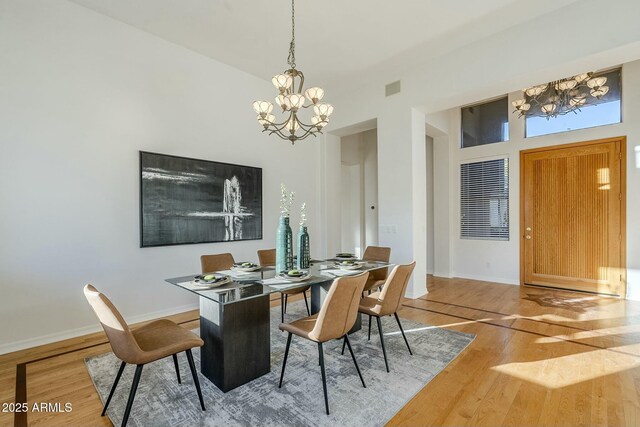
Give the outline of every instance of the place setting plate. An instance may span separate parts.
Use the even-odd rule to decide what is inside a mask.
[[[335,255],[335,259],[338,260],[357,260],[357,257],[354,255],[356,254],[348,253],[338,253]]]
[[[240,263],[236,263],[232,266],[231,270],[241,272],[254,272],[260,270],[260,266],[254,263],[250,262],[238,262]]]
[[[301,282],[306,280],[310,278],[311,276],[308,271],[304,270],[291,270],[279,273],[276,277],[285,281],[294,283],[297,282]]]
[[[199,275],[195,276],[193,281],[191,282],[194,288],[198,290],[203,290],[216,288],[229,283],[233,280],[228,276],[212,274],[206,274],[204,275]]]
[[[342,261],[337,261],[335,262],[335,266],[342,270],[358,270],[362,268],[366,263],[364,261],[356,260],[340,260]]]

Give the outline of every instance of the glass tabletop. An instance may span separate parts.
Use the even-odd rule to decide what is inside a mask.
[[[313,260],[308,270],[309,276],[306,280],[295,282],[276,277],[274,267],[265,267],[252,272],[246,272],[231,270],[206,273],[218,276],[227,276],[231,279],[228,283],[215,287],[209,287],[210,285],[198,283],[196,279],[196,274],[166,279],[167,282],[203,297],[222,304],[232,303],[247,299],[254,298],[278,292],[303,286],[310,286],[330,283],[338,277],[355,275],[374,270],[392,267],[392,264],[382,262],[360,261],[364,264],[355,270],[348,270],[338,266],[335,259],[317,261]]]

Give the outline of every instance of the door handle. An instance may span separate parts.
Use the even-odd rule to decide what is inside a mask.
[[[532,238],[531,235],[527,235],[524,237],[528,240],[530,240]]]

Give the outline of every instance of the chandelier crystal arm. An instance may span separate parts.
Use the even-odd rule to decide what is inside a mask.
[[[295,119],[296,123],[297,122],[301,129],[302,129],[305,131],[311,131],[316,127],[313,125],[308,125],[300,121],[296,114]]]
[[[300,79],[299,87],[298,88],[298,93],[302,94],[303,93],[304,79],[304,75],[301,71],[295,70],[297,75]]]
[[[291,114],[288,119],[280,123],[272,123],[271,126],[272,126],[274,131],[280,131],[284,129],[291,119],[291,118],[293,114]]]
[[[279,136],[280,138],[285,139],[289,139],[289,136],[282,132],[283,131],[276,130],[264,129],[263,132],[269,132],[269,135],[275,134]],[[296,137],[296,140],[302,140],[306,138],[310,135],[317,136],[317,134],[323,134],[323,132],[319,131],[307,131],[301,135]],[[293,145],[293,140],[292,143]]]

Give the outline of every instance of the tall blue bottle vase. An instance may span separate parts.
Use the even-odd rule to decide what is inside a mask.
[[[298,237],[298,246],[297,265],[298,269],[308,269],[310,266],[310,241],[308,232],[306,226],[300,226]]]
[[[292,231],[289,222],[289,217],[281,216],[276,236],[276,274],[293,269],[293,250]]]

